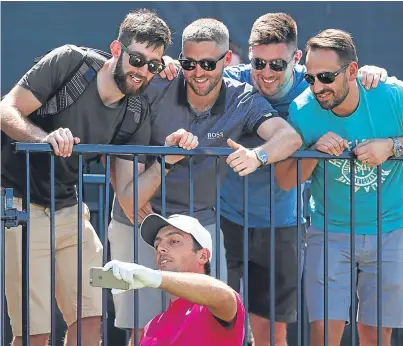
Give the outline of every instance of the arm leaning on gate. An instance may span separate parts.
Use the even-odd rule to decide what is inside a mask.
[[[113,162],[111,168],[111,180],[115,190],[116,195],[122,208],[126,215],[133,224],[134,220],[133,177],[133,162],[117,158]],[[138,191],[138,205],[139,211],[144,208],[151,199],[159,187],[161,183],[162,168],[157,159],[146,171],[143,164],[139,164]],[[184,149],[190,150],[198,147],[198,138],[191,133],[183,129],[179,129],[166,138],[165,146],[178,146]],[[174,165],[185,157],[181,155],[166,155],[166,163],[169,165]],[[165,175],[169,173],[170,169],[165,168]]]
[[[8,136],[17,141],[40,143],[49,143],[52,145],[55,155],[65,157],[71,156],[73,144],[78,144],[81,140],[74,136],[68,128],[60,128],[50,133],[48,133],[32,123],[27,117],[39,108],[41,104],[31,91],[17,85],[10,91],[0,103],[1,128]]]
[[[278,184],[281,189],[288,191],[297,185],[297,159],[289,159],[278,163],[276,166],[275,173]],[[343,153],[344,149],[348,148],[348,142],[338,135],[332,132],[328,132],[321,137],[315,144],[310,147],[310,149],[320,151],[331,155],[338,156]],[[301,176],[302,182],[305,182],[312,174],[318,162],[318,159],[303,159],[301,166]]]
[[[226,162],[230,165],[231,168],[241,176],[247,175],[253,172],[262,165],[274,163],[285,159],[295,152],[302,144],[301,138],[297,132],[284,120],[278,117],[266,120],[262,123],[257,130],[258,135],[267,142],[260,147],[253,149],[248,149],[228,138],[228,145],[236,151],[229,155]],[[259,151],[266,155],[266,159],[263,163],[259,157]]]

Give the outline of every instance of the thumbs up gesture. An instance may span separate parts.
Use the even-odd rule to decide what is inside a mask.
[[[241,176],[245,176],[253,172],[262,165],[258,159],[254,151],[246,148],[232,140],[228,138],[227,143],[229,147],[235,150],[234,152],[227,157],[226,163],[237,173]]]

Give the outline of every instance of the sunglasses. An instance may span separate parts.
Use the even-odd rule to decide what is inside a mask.
[[[340,69],[334,72],[322,72],[315,75],[305,73],[304,77],[307,82],[311,85],[315,85],[315,76],[321,83],[326,84],[330,84],[334,82],[336,77],[344,70],[349,66],[349,63],[340,68]]]
[[[196,60],[184,59],[180,58],[183,56],[181,52],[179,59],[178,60],[184,70],[189,71],[191,71],[195,69],[197,64],[199,64],[202,69],[206,71],[212,71],[216,69],[216,65],[218,61],[222,60],[226,55],[228,51],[225,52],[225,53],[221,55],[218,59],[214,60],[215,59],[203,59],[198,61]]]
[[[268,64],[271,70],[275,71],[276,72],[281,72],[287,69],[288,64],[290,63],[294,56],[296,52],[294,52],[291,58],[287,61],[283,59],[279,59],[267,60],[269,61],[259,58],[252,58],[251,60],[251,64],[254,69],[259,70],[263,70],[266,66]]]
[[[143,56],[131,53],[126,46],[122,43],[121,42],[121,46],[124,52],[125,51],[129,56],[129,64],[134,67],[139,68],[147,64],[148,70],[150,73],[154,74],[162,72],[164,70],[165,66],[163,62],[161,62],[150,60],[151,61],[146,60]]]

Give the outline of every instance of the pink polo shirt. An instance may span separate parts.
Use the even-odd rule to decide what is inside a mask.
[[[244,325],[245,311],[238,294],[236,292],[237,306],[237,312],[236,319],[231,327],[227,328],[220,324],[216,319],[209,311],[207,307],[195,304],[181,298],[179,298],[173,302],[170,302],[168,309],[154,318],[145,326],[143,336],[140,343],[140,346],[222,346],[241,346],[244,338]]]

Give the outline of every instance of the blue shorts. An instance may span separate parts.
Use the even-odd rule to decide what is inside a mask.
[[[382,234],[382,326],[390,328],[403,328],[403,228]],[[351,277],[350,234],[344,233],[328,232],[329,241],[328,252],[328,320],[350,321],[350,308],[351,302],[350,287]],[[371,326],[377,326],[377,235],[356,235],[355,239],[356,243],[355,247],[357,275],[358,312],[357,317],[358,322]],[[324,320],[324,231],[312,225],[308,231],[306,257],[304,272],[306,297],[310,321]]]

